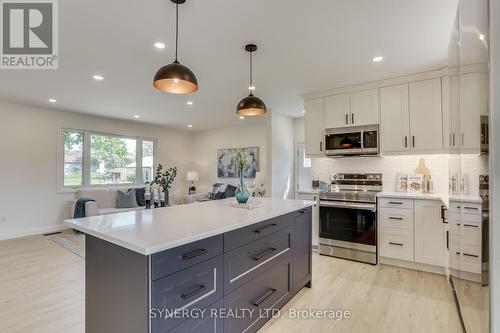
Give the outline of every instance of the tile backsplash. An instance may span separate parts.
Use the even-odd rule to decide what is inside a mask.
[[[330,183],[330,178],[332,173],[365,173],[370,172],[383,174],[383,191],[395,191],[396,187],[396,177],[398,173],[413,174],[418,165],[420,158],[424,159],[426,164],[430,171],[434,184],[434,193],[448,193],[449,176],[453,173],[459,174],[460,170],[467,183],[467,194],[474,195],[478,194],[479,185],[478,174],[488,174],[488,157],[477,155],[454,155],[438,154],[436,155],[416,155],[373,157],[318,158],[312,159],[312,177]]]

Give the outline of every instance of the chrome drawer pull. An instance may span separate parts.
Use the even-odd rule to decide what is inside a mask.
[[[466,253],[463,253],[464,257],[465,256],[471,257],[478,258],[480,257],[478,255],[474,255]]]
[[[261,259],[267,255],[277,250],[275,249],[277,248],[270,248],[266,250],[260,254],[254,257],[252,258],[257,261]]]
[[[255,229],[254,232],[256,233],[260,233],[264,231],[266,231],[264,230],[272,227],[277,226],[277,224],[276,223],[272,223],[272,224],[267,225],[259,229]]]
[[[262,297],[255,301],[251,303],[253,306],[258,307],[266,300],[276,292],[278,290],[270,288]]]
[[[404,244],[400,243],[389,242],[390,245],[403,246],[403,245]]]
[[[199,287],[195,289],[184,294],[181,294],[181,298],[185,300],[186,300],[193,297],[194,296],[206,290],[206,286],[204,285],[199,285]]]
[[[477,225],[464,224],[464,225],[462,226],[467,227],[479,228],[479,226]]]
[[[402,221],[404,219],[400,217],[391,217],[393,216],[389,217],[389,219],[394,220],[398,220]]]
[[[182,255],[182,259],[186,261],[194,258],[204,254],[208,252],[209,251],[203,248],[201,248],[190,252],[186,253]]]

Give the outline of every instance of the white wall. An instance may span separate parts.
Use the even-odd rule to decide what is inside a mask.
[[[245,119],[240,126],[226,127],[222,129],[198,132],[194,134],[193,143],[193,150],[194,170],[199,171],[200,181],[196,184],[198,192],[206,192],[211,184],[217,182],[237,184],[237,178],[227,179],[217,178],[217,149],[252,147],[259,147],[259,171],[267,171],[267,163],[266,124],[264,118],[262,121],[249,123]]]
[[[490,261],[491,283],[491,332],[496,333],[500,333],[500,230],[500,211],[499,207],[500,201],[500,0],[490,0],[490,33],[489,40],[491,44],[490,49],[491,106],[490,133],[490,168],[491,172],[490,185],[490,207],[491,211],[490,226]]]
[[[294,121],[291,117],[278,113],[271,112],[268,116],[267,132],[268,142],[268,156],[271,184],[271,196],[278,198],[294,198],[295,193],[294,156]]]
[[[192,168],[192,133],[169,129],[162,127],[131,122],[108,119],[17,104],[0,102],[0,149],[1,163],[0,182],[1,186],[0,197],[0,239],[28,234],[48,232],[59,229],[63,220],[70,217],[69,200],[73,198],[74,193],[57,193],[58,148],[58,138],[61,128],[65,127],[126,135],[151,137],[158,139],[157,161],[167,166],[178,166],[178,176],[172,188],[172,194],[177,195],[187,191],[185,177],[186,171]]]

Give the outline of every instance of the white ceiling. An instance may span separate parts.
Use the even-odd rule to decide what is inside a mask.
[[[247,42],[254,42],[260,47],[254,58],[256,95],[263,99],[271,110],[294,116],[302,116],[303,102],[300,94],[437,68],[446,65],[447,50],[458,0],[301,0],[189,0],[180,7],[180,61],[192,69],[197,76],[200,89],[196,94],[179,96],[162,93],[151,86],[156,69],[173,60],[174,20],[174,5],[168,0],[137,1],[133,0],[59,0],[59,40],[60,50],[58,70],[0,70],[0,98],[8,100],[115,118],[132,119],[135,114],[142,116],[138,121],[151,122],[182,128],[193,123],[193,130],[216,128],[233,123],[242,123],[235,114],[236,103],[248,93],[248,57],[243,48]],[[154,41],[165,41],[167,48],[160,50],[153,48]],[[370,60],[376,55],[382,55],[385,61],[375,64]],[[92,74],[101,73],[105,79],[99,82],[92,80]],[[48,98],[57,98],[57,103],[48,105]],[[185,105],[188,100],[194,101],[193,107]]]

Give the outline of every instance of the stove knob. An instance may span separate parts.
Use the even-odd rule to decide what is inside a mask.
[[[376,180],[380,180],[381,179],[381,175],[378,174],[375,176]]]
[[[331,177],[335,180],[338,178],[337,174],[335,174]]]
[[[344,179],[344,175],[340,174],[339,176],[338,174],[338,179]]]

